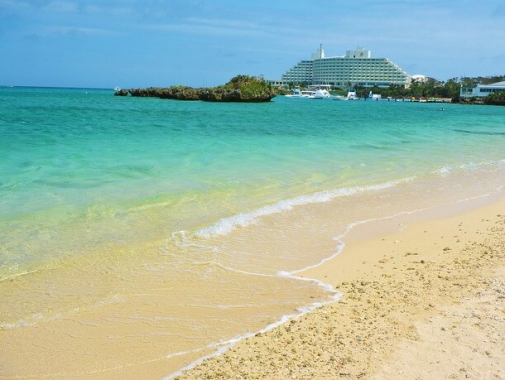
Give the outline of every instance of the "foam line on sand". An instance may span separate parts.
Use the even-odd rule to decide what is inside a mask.
[[[301,317],[241,341],[220,356],[212,358],[180,375],[179,379],[365,379],[492,379],[505,378],[505,301],[505,198],[496,203],[442,219],[421,220],[411,224],[400,232],[353,242],[337,257],[319,266],[297,275],[317,279],[333,285],[342,295],[339,301],[320,307]]]

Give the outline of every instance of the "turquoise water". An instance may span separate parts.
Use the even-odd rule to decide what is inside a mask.
[[[0,259],[3,276],[8,270],[69,252],[68,241],[58,241],[59,229],[72,228],[79,242],[123,241],[145,235],[146,231],[132,230],[143,209],[152,208],[166,232],[202,227],[219,219],[297,196],[324,190],[381,183],[413,176],[425,176],[439,169],[503,161],[504,113],[503,108],[385,102],[307,102],[303,100],[278,98],[267,104],[222,104],[195,102],[182,103],[150,99],[114,98],[109,90],[9,88],[1,90],[0,204],[2,229]],[[104,232],[102,223],[116,223],[118,227]],[[51,242],[44,238],[50,234]]]
[[[318,100],[277,98],[266,104],[184,102],[113,96],[112,90],[29,88],[0,88],[0,280],[15,279],[21,282],[15,291],[0,288],[0,295],[11,310],[1,316],[0,325],[5,329],[21,329],[81,310],[83,304],[120,298],[129,292],[116,289],[113,281],[146,268],[183,282],[209,274],[201,271],[202,251],[213,252],[213,265],[243,273],[275,274],[280,271],[294,271],[316,264],[330,253],[316,250],[310,255],[289,253],[263,255],[267,250],[258,243],[257,252],[245,254],[237,242],[254,240],[272,246],[267,237],[272,227],[261,229],[261,217],[278,215],[276,236],[284,235],[303,222],[281,216],[296,208],[340,200],[342,209],[325,228],[318,225],[319,218],[303,210],[304,231],[311,229],[340,237],[353,222],[385,214],[390,204],[395,212],[409,211],[411,200],[391,201],[391,193],[403,189],[420,199],[412,208],[429,206],[423,193],[448,202],[487,194],[499,189],[505,177],[505,108],[429,103]],[[86,301],[56,297],[42,298],[35,290],[42,280],[31,276],[43,270],[50,271],[55,293],[67,285],[80,289],[79,276],[72,275],[73,285],[67,284],[69,267],[78,268],[96,267],[98,272],[86,271]],[[104,262],[114,270],[108,286],[91,285],[100,282]],[[365,192],[370,203],[355,203],[350,197]],[[300,245],[290,238],[278,243],[283,246]],[[288,309],[307,304],[290,299]],[[209,249],[208,237],[230,240],[214,242]],[[49,301],[55,311],[50,315],[45,310]],[[232,234],[252,234],[238,239]],[[59,282],[59,268],[66,273]],[[179,352],[177,344],[168,352]],[[380,210],[377,215],[368,213],[374,209]]]

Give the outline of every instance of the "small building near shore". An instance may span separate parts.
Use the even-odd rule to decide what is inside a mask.
[[[505,81],[487,85],[467,86],[462,86],[460,90],[460,97],[466,98],[477,97],[485,97],[491,94],[498,92],[505,92]]]

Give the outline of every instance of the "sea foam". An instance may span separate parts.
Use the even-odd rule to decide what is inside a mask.
[[[195,232],[195,236],[202,238],[207,238],[212,236],[225,235],[237,228],[246,227],[257,222],[261,217],[291,210],[297,206],[327,202],[338,197],[351,196],[359,193],[377,191],[396,186],[397,184],[408,182],[414,179],[414,177],[410,177],[380,184],[365,186],[359,186],[339,189],[329,190],[307,195],[303,195],[289,199],[280,201],[274,204],[265,206],[249,212],[237,214],[231,217],[221,219],[216,223]]]

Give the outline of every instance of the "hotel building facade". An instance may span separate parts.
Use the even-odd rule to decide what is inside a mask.
[[[332,57],[325,57],[323,49],[321,45],[318,50],[312,56],[310,60],[302,60],[286,72],[285,72],[280,81],[270,81],[273,85],[282,86],[280,85],[299,84],[310,86],[327,85],[344,88],[356,85],[366,87],[388,87],[393,84],[405,87],[409,87],[411,81],[411,77],[393,62],[386,58],[371,58],[371,51],[358,47],[357,49],[347,51],[344,56]]]

